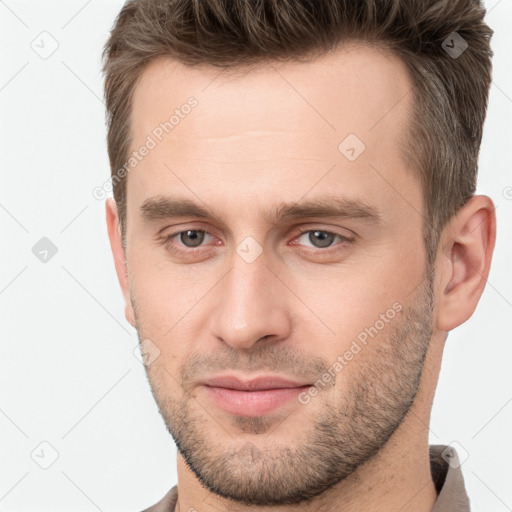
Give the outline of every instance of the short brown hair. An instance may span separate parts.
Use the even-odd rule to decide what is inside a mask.
[[[408,137],[403,149],[404,158],[418,174],[422,187],[425,209],[423,231],[428,263],[432,264],[437,253],[440,233],[448,220],[475,193],[479,152],[491,78],[491,56],[490,40],[493,32],[483,21],[485,10],[478,0],[150,0],[128,0],[120,11],[103,51],[108,132],[108,148],[115,200],[118,206],[122,234],[125,241],[126,177],[120,180],[116,173],[127,161],[131,144],[130,115],[132,94],[145,67],[152,58],[165,56],[190,66],[204,64],[235,70],[266,61],[299,60],[329,51],[342,42],[359,41],[388,49],[405,63],[413,85],[414,97],[413,110]],[[455,55],[450,47],[463,52]]]

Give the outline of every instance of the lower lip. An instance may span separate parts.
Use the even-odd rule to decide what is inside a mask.
[[[297,399],[298,395],[302,392],[306,391],[310,386],[306,386],[291,388],[283,388],[255,391],[244,391],[227,388],[208,386],[203,386],[208,394],[215,402],[219,407],[232,414],[251,417],[264,415],[273,411],[293,399]]]

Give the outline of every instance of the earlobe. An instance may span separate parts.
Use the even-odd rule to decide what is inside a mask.
[[[443,232],[442,249],[439,255],[438,267],[441,280],[439,289],[442,290],[438,298],[437,328],[444,331],[450,331],[470,318],[476,307],[483,291],[489,274],[492,255],[495,243],[496,229],[495,207],[491,199],[486,196],[473,196],[459,211],[449,223]]]
[[[125,303],[125,317],[130,324],[135,327],[135,321],[133,308],[131,302],[127,265],[125,251],[122,245],[121,231],[116,202],[113,198],[108,198],[105,203],[106,213],[106,219],[109,239],[114,261],[116,272]]]

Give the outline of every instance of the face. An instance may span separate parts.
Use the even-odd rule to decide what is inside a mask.
[[[168,60],[155,60],[145,71],[133,97],[133,149],[152,145],[127,178],[126,255],[129,289],[128,314],[149,357],[146,369],[155,400],[182,457],[201,483],[213,493],[251,505],[294,504],[324,492],[377,453],[401,424],[416,395],[431,334],[433,305],[432,278],[426,272],[422,236],[423,206],[419,180],[402,159],[400,142],[407,132],[412,100],[411,85],[401,61],[374,49],[362,46],[342,49],[308,63],[265,63],[245,73],[230,74],[208,67],[189,68]]]

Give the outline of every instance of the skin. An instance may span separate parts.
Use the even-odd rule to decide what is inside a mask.
[[[430,473],[428,450],[428,425],[447,333],[473,314],[488,276],[496,233],[494,205],[488,196],[474,196],[444,228],[433,274],[428,274],[421,232],[424,208],[419,180],[402,158],[399,143],[406,133],[412,104],[411,83],[401,60],[372,48],[360,45],[340,48],[311,62],[265,63],[247,73],[230,74],[208,66],[189,68],[167,59],[153,60],[145,70],[133,96],[133,148],[139,147],[156,126],[193,95],[199,104],[128,174],[126,252],[122,245],[116,203],[110,198],[106,204],[107,224],[118,278],[124,295],[126,318],[137,330],[140,340],[149,339],[160,355],[145,369],[162,416],[178,447],[178,511],[245,511],[250,509],[280,511],[431,511],[437,497]],[[397,303],[402,307],[307,405],[294,400],[264,416],[252,418],[230,414],[215,405],[198,381],[228,369],[240,376],[273,374],[313,383],[351,347],[352,341]],[[335,196],[362,200],[380,213],[382,222],[375,224],[364,218],[309,217],[271,224],[265,213],[282,202],[299,202]],[[212,218],[142,218],[141,207],[147,199],[170,194],[194,201],[212,211]],[[337,147],[352,132],[367,146],[357,159],[350,162]],[[249,264],[235,250],[248,235],[258,243],[263,252]],[[208,232],[198,250],[188,237],[164,240],[166,235],[195,229]],[[354,238],[345,244],[336,236],[326,249],[311,233],[318,229]],[[186,251],[179,256],[170,251],[170,245]]]

